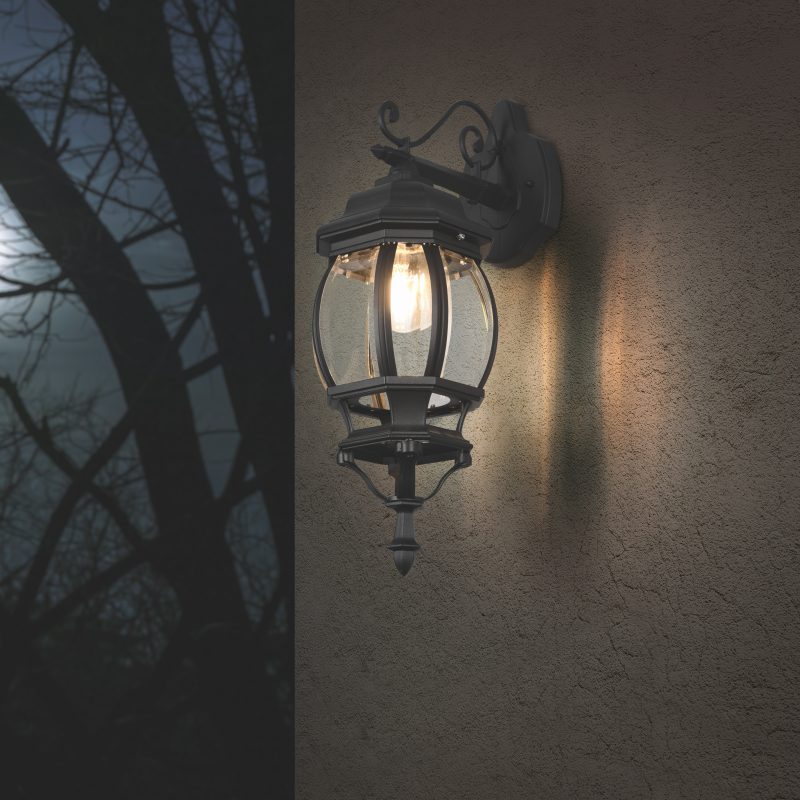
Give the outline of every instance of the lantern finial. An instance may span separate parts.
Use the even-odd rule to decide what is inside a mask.
[[[401,575],[405,576],[413,566],[416,551],[421,547],[416,541],[413,518],[414,512],[421,502],[414,505],[401,501],[395,508],[397,514],[394,539],[387,548],[393,552],[395,566]],[[386,505],[391,507],[392,503],[390,500]]]

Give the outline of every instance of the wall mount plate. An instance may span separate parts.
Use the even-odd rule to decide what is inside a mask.
[[[493,231],[492,245],[484,260],[500,267],[516,267],[528,261],[539,247],[557,230],[560,218],[562,198],[561,171],[555,148],[551,143],[532,134],[529,129],[524,107],[511,101],[500,101],[492,112],[492,119],[500,144],[498,156],[490,167],[481,169],[479,159],[489,160],[490,153],[476,154],[474,167],[466,167],[466,172],[502,186],[517,199],[515,208],[499,211],[462,199],[465,214],[472,220],[484,224]]]

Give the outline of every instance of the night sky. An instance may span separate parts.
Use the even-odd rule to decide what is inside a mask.
[[[83,394],[98,392],[102,398],[96,410],[112,424],[124,409],[112,364],[94,326],[79,304],[64,301],[52,314],[52,336],[34,374],[25,371],[38,340],[11,335],[15,327],[14,312],[22,308],[26,300],[0,299],[0,373],[24,380],[25,395],[34,407],[57,398],[71,390]],[[190,390],[198,430],[203,432],[202,440],[209,473],[216,487],[221,486],[237,437],[224,385],[218,369],[190,383]],[[23,4],[20,12],[3,20],[0,29],[0,75],[11,75],[57,42],[63,31],[56,14],[36,0]],[[189,275],[192,267],[180,236],[167,232],[128,248],[126,252],[143,278],[149,281],[172,280]],[[19,219],[0,188],[0,273],[24,280],[40,280],[56,273],[53,267],[45,263],[32,263],[19,256],[29,245],[19,242]],[[94,118],[70,119],[63,132],[76,144],[104,142],[105,127]],[[198,324],[180,351],[186,367],[214,351],[208,327]],[[104,223],[120,238],[130,226],[130,212],[105,205],[102,215]],[[161,187],[150,177],[133,185],[130,196],[143,206],[150,202]],[[154,300],[160,305],[190,301],[193,290],[160,291]],[[47,138],[51,120],[25,107]],[[61,161],[67,170],[81,178],[82,165]],[[38,75],[54,68],[52,58],[39,67]],[[100,182],[112,170],[110,166],[96,176]],[[0,7],[5,13],[14,6],[4,1]],[[37,304],[44,308],[45,296]],[[0,283],[1,289],[13,288]]]

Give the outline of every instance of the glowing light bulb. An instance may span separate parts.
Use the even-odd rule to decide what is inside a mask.
[[[400,333],[407,333],[429,328],[432,323],[432,312],[431,291],[427,265],[423,249],[420,245],[408,245],[398,244],[391,279],[391,290],[390,309],[392,331]]]

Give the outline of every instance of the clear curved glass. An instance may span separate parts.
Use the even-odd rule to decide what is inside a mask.
[[[338,256],[328,274],[323,287],[319,310],[318,325],[323,356],[335,384],[339,385],[374,377],[378,374],[370,344],[375,267],[379,250],[377,246],[368,249]]]
[[[485,277],[474,260],[440,247],[440,251],[447,276],[449,317],[447,349],[442,374],[443,378],[475,387],[479,386],[490,360],[494,341],[495,325],[491,293]]]
[[[374,279],[380,245],[337,257],[325,280],[320,301],[318,324],[322,353],[335,384],[344,384],[379,376],[373,332]],[[447,280],[448,308],[446,351],[441,377],[475,387],[480,385],[492,354],[495,322],[490,290],[483,274],[474,260],[443,248],[439,248]],[[391,274],[390,309],[392,341],[398,376],[424,376],[431,342],[432,308],[431,283],[423,245],[398,243]],[[448,399],[434,394],[430,406],[447,404]],[[361,401],[377,407],[385,407],[378,396]]]

